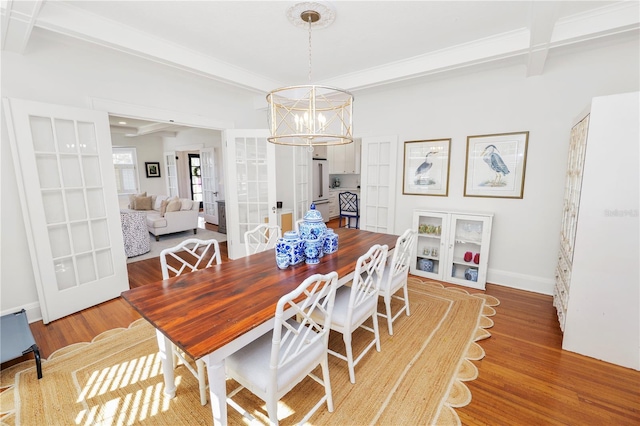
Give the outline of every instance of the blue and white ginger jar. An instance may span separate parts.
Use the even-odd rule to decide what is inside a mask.
[[[330,254],[336,252],[338,249],[338,235],[331,228],[327,228],[324,239],[323,248],[323,253]]]
[[[305,240],[304,239],[305,247],[305,262],[308,264],[318,264],[320,261],[320,254],[322,251],[323,240],[320,238],[310,238]]]
[[[304,242],[296,231],[286,231],[282,239],[281,237],[276,244],[276,254],[285,254],[289,256],[289,265],[297,265],[305,260],[304,247]]]

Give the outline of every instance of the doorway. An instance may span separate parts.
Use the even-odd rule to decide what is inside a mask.
[[[199,208],[202,209],[203,194],[201,170],[200,154],[193,154],[189,153],[188,156],[190,179],[191,200],[199,202]]]

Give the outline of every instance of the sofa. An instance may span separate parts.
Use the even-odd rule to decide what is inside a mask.
[[[159,242],[160,236],[177,232],[192,230],[197,233],[199,209],[199,202],[188,199],[181,199],[176,197],[170,198],[164,195],[148,196],[145,193],[141,194],[137,194],[131,198],[129,208],[133,210],[146,212],[146,224],[148,232],[154,235]]]

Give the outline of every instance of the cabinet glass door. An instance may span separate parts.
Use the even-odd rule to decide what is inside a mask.
[[[414,218],[414,229],[418,232],[414,260],[410,268],[412,274],[414,274],[434,279],[442,279],[444,266],[444,245],[443,232],[446,232],[448,214],[425,212],[424,214],[417,214]]]
[[[446,280],[467,286],[484,289],[486,278],[486,256],[488,255],[489,223],[484,217],[457,215],[451,215],[448,255],[451,268],[445,271]]]

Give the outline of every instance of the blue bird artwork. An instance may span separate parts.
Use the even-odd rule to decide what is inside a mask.
[[[481,154],[484,161],[491,169],[495,174],[495,178],[488,183],[492,186],[500,186],[504,185],[502,178],[510,173],[510,172],[495,146],[491,144],[486,147]]]
[[[424,162],[417,167],[415,172],[414,183],[418,185],[428,185],[436,182],[428,177],[427,172],[432,168],[433,164],[429,159],[429,156],[435,152],[430,152],[426,154]]]

